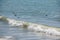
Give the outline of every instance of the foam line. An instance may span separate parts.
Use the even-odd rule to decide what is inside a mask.
[[[0,16],[0,20],[4,19],[2,20],[5,21],[3,20],[7,21],[11,26],[17,26],[27,28],[29,30],[31,30],[37,32],[41,32],[47,34],[56,36],[60,36],[60,28],[52,27],[51,27],[44,25],[33,23],[21,21],[16,20],[4,17],[5,16]]]

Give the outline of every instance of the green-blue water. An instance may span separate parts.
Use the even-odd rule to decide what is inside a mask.
[[[60,0],[0,0],[0,15],[7,16],[7,17],[13,18],[18,20],[29,21],[29,22],[40,23],[41,24],[49,25],[50,26],[60,27]],[[17,40],[20,40],[21,39],[21,40],[24,40],[23,38],[31,38],[31,39],[29,39],[29,40],[33,40],[33,39],[36,40],[38,39],[38,40],[48,40],[49,39],[49,40],[53,40],[51,38],[47,38],[43,36],[36,36],[34,33],[31,33],[31,34],[29,33],[30,32],[24,29],[21,29],[21,28],[20,29],[17,29],[17,28],[12,28],[12,30],[9,30],[9,29],[11,29],[11,27],[8,27],[9,25],[8,26],[5,26],[5,24],[2,23],[2,25],[4,25],[3,27],[1,25],[0,27],[2,27],[2,28],[0,28],[1,31],[0,31],[0,35],[3,35],[4,36],[4,35],[13,35],[15,33],[16,35],[15,34]],[[20,33],[22,33],[22,36],[20,36],[21,34]],[[11,31],[13,30],[14,32]],[[31,37],[30,35],[32,35]],[[54,40],[56,40],[53,38]],[[2,33],[2,32],[4,32]],[[22,37],[22,36],[24,36]],[[1,23],[1,22],[0,23]],[[21,29],[21,30],[20,29]],[[7,30],[8,30],[8,31]],[[10,31],[10,32],[9,32]],[[19,36],[18,36],[19,35]],[[28,35],[29,35],[29,36]],[[35,39],[34,39],[35,38]],[[27,40],[28,40],[28,39]]]

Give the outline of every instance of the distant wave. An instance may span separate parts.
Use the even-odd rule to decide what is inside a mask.
[[[14,40],[14,37],[12,36],[2,36],[1,35],[0,40]]]
[[[44,25],[33,23],[22,21],[12,19],[2,16],[0,16],[0,20],[7,22],[9,23],[7,24],[10,24],[12,26],[16,26],[24,28],[28,28],[26,29],[37,32],[46,34],[56,36],[60,36],[60,28],[51,27]]]

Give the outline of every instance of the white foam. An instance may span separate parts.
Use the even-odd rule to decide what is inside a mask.
[[[52,35],[60,35],[60,32],[55,29],[49,28],[50,29],[45,29],[46,33]]]
[[[39,25],[32,24],[28,26],[28,30],[29,29],[36,31],[40,31],[44,30],[40,27],[39,26]]]
[[[51,35],[55,35],[60,36],[60,31],[55,30],[57,29],[51,28],[45,28],[45,27],[41,25],[42,26],[34,24],[33,24],[29,26],[28,25],[28,29],[39,32],[41,32]]]
[[[19,26],[23,25],[23,22],[21,21],[17,21],[12,19],[8,19],[9,22],[8,23],[12,26]]]
[[[15,39],[11,36],[4,36],[0,38],[0,40],[13,40]]]
[[[51,28],[47,26],[38,24],[31,23],[27,23],[23,21],[20,21],[12,19],[7,18],[8,22],[11,26],[20,26],[21,28],[21,26],[25,27],[22,25],[27,24],[28,24],[28,28],[27,26],[28,29],[33,31],[45,33],[51,35],[56,35],[60,36],[60,30],[59,32],[56,28],[52,28],[51,26]],[[0,18],[2,18],[1,16]]]

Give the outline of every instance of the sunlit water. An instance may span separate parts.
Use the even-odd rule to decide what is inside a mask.
[[[60,27],[60,0],[0,0],[0,15],[3,15],[8,17],[11,18],[15,19],[20,20],[31,22],[43,24],[56,27]],[[43,35],[32,32],[29,30],[21,28],[13,27],[9,26],[8,23],[4,22],[1,22],[0,20],[0,36],[2,37],[6,36],[10,36],[14,39],[12,40],[60,40],[59,38],[50,37]],[[15,16],[15,14],[16,14],[16,15]]]

